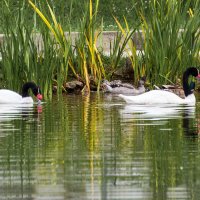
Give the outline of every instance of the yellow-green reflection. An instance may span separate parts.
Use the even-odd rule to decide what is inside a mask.
[[[35,107],[7,114],[0,114],[0,171],[1,175],[0,192],[0,199],[107,199],[199,199],[198,191],[200,174],[199,130],[200,119],[199,114],[199,104],[196,108],[184,107],[158,107],[153,108],[154,117],[150,112],[152,108],[147,107],[141,111],[133,111],[134,107],[126,107],[123,102],[115,96],[90,94],[89,96],[63,96],[59,100],[55,99],[42,105],[42,109]],[[157,113],[160,108],[162,113]],[[168,114],[163,115],[166,110]]]

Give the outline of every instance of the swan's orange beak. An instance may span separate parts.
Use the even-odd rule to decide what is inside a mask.
[[[36,96],[38,100],[42,100],[43,98],[41,94],[37,94],[37,96]]]

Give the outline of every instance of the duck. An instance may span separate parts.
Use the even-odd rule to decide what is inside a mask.
[[[33,82],[27,82],[23,85],[22,90],[22,95],[21,95],[14,91],[7,89],[0,89],[0,104],[32,104],[34,103],[33,99],[29,94],[29,89],[31,89],[33,94],[37,98],[38,102],[41,102],[42,98],[41,92],[39,86],[38,86]]]
[[[147,78],[143,77],[138,81],[138,88],[136,88],[132,85],[128,83],[123,83],[119,80],[115,80],[111,82],[109,82],[106,80],[104,81],[102,85],[104,89],[104,92],[116,94],[123,94],[136,95],[144,93],[146,90],[144,86],[146,79]]]
[[[123,99],[128,103],[141,104],[186,104],[195,105],[196,101],[196,99],[193,93],[194,89],[194,83],[190,84],[188,82],[189,77],[192,76],[198,79],[200,78],[199,70],[195,67],[190,67],[186,69],[186,70],[183,74],[182,83],[183,81],[183,88],[185,96],[185,98],[182,98],[175,94],[169,91],[161,90],[153,90],[146,92],[146,93],[135,96],[128,96],[121,94],[118,96]]]

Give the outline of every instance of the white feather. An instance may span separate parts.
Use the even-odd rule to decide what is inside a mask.
[[[191,94],[186,97],[183,99],[173,93],[168,91],[157,90],[153,90],[148,92],[147,92],[137,96],[127,96],[120,94],[119,97],[122,97],[127,103],[142,104],[186,104],[195,105],[196,101],[194,94]]]
[[[33,103],[33,101],[32,97],[25,97],[23,98],[22,96],[15,92],[10,90],[4,89],[0,89],[0,104],[19,104],[24,103],[22,104],[26,103],[25,104],[29,103],[27,104]]]

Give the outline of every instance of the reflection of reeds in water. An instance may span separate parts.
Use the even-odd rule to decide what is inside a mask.
[[[96,111],[95,106],[94,108],[95,103],[90,101],[90,95],[88,95],[84,97],[83,108],[83,116],[84,130],[83,134],[84,134],[86,140],[88,140],[87,142],[89,154],[90,178],[90,185],[91,195],[94,199],[95,194],[94,181],[95,172],[94,171],[95,166],[94,162],[95,158],[94,158],[96,150],[94,150],[98,147],[98,143],[97,140],[98,140],[97,136],[100,137],[100,136],[98,133],[96,125],[97,122],[96,117]]]
[[[111,102],[106,101],[104,96],[91,94],[87,96],[73,96],[61,97],[58,102],[56,97],[53,101],[44,104],[43,111],[39,119],[33,119],[30,115],[29,120],[22,120],[16,119],[10,122],[14,124],[17,130],[12,130],[9,135],[3,136],[0,139],[1,145],[0,149],[1,163],[1,171],[4,177],[1,181],[2,189],[7,188],[1,196],[6,195],[10,197],[13,194],[38,197],[49,198],[81,198],[85,198],[124,199],[124,195],[128,197],[148,198],[167,197],[182,195],[197,195],[197,191],[191,190],[191,185],[194,177],[199,177],[198,168],[199,158],[198,145],[198,137],[184,136],[186,128],[195,127],[196,119],[190,115],[187,109],[179,109],[180,115],[172,119],[164,119],[165,124],[155,125],[154,121],[150,119],[138,120],[133,118],[131,122],[120,115],[120,111],[123,107],[116,99]],[[149,124],[137,125],[137,122],[148,122]],[[188,121],[183,121],[182,115],[188,119]]]

